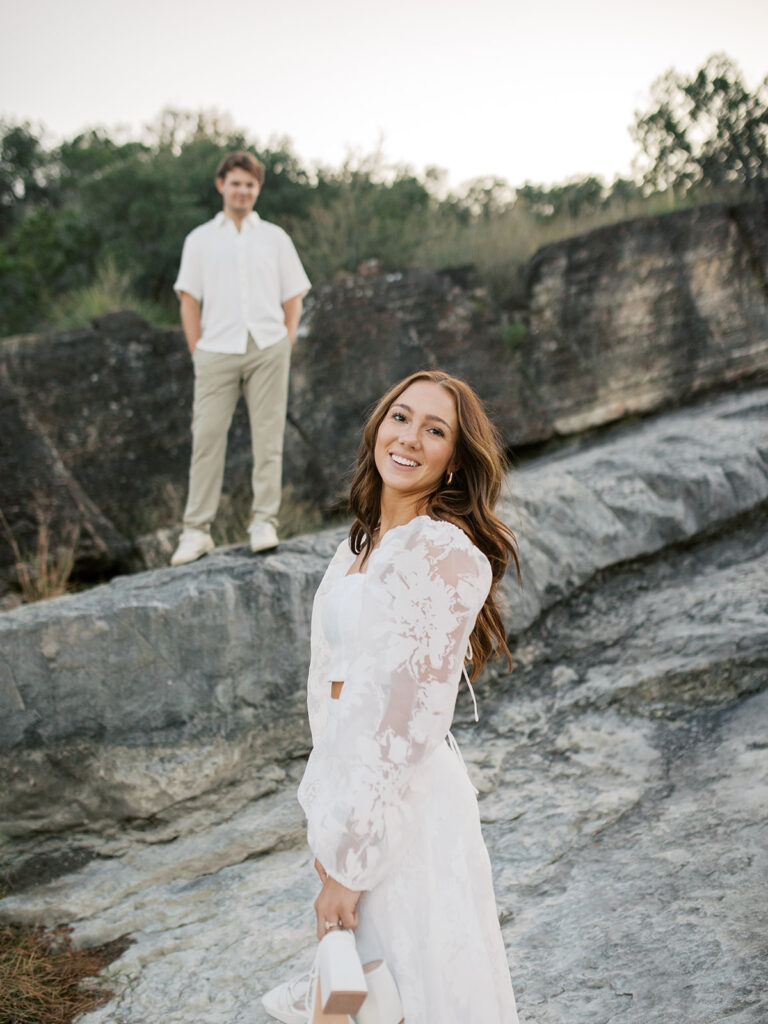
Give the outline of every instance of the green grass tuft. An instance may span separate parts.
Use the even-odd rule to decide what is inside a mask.
[[[64,294],[53,301],[46,316],[46,327],[56,330],[69,330],[89,324],[93,318],[118,310],[130,310],[138,314],[150,323],[159,327],[178,327],[178,315],[176,311],[136,297],[133,293],[129,274],[118,271],[112,261],[108,261],[101,268],[92,284]]]

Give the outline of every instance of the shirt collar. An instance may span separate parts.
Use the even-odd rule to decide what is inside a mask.
[[[253,211],[244,219],[243,224],[250,229],[254,228],[260,223],[260,218],[257,212]],[[219,211],[214,218],[214,222],[219,227],[224,227],[228,224],[234,225],[230,218],[226,216],[223,211]]]

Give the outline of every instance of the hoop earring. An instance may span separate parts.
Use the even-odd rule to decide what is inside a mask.
[[[450,471],[447,476],[446,482],[446,486],[450,486],[452,482],[453,478],[453,471]]]

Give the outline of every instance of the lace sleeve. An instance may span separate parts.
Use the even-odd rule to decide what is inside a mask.
[[[383,877],[406,836],[415,801],[406,795],[415,773],[445,739],[451,725],[462,666],[472,628],[491,585],[491,570],[486,558],[456,526],[421,517],[388,533],[371,559],[363,589],[358,649],[351,661],[338,707],[330,718],[321,742],[313,751],[298,796],[308,818],[308,844],[331,876],[352,889],[370,889]]]

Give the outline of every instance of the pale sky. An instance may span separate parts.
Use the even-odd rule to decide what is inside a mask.
[[[579,0],[390,0],[373,4],[364,0],[159,0],[0,0],[0,118],[45,124],[54,140],[95,125],[141,128],[166,107],[219,109],[263,144],[274,136],[289,136],[301,161],[339,165],[348,151],[372,152],[380,141],[387,161],[412,165],[418,172],[433,164],[447,171],[452,185],[486,174],[506,178],[513,186],[528,181],[550,183],[594,172],[609,180],[628,173],[636,148],[627,131],[636,109],[644,107],[652,80],[672,66],[685,73],[695,72],[713,52],[724,51],[737,60],[752,89],[768,72],[768,4],[763,0]]]

